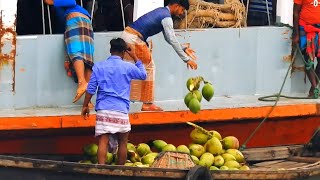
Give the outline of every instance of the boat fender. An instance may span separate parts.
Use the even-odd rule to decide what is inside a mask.
[[[208,168],[200,166],[195,166],[189,170],[187,175],[185,179],[186,180],[212,180],[212,177],[210,172]]]

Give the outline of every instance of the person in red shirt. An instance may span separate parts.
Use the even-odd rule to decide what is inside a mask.
[[[307,62],[305,65],[306,73],[311,84],[311,88],[310,88],[308,97],[312,97],[317,98],[319,95],[319,90],[317,87],[318,83],[316,76],[320,77],[320,65],[318,64],[314,72],[314,61],[316,58],[320,58],[320,47],[319,49],[320,41],[319,35],[320,31],[320,0],[294,0],[293,17],[293,33],[292,38],[293,42],[293,46],[298,46],[303,51],[304,57]]]

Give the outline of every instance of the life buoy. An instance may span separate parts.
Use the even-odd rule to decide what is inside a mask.
[[[196,166],[194,167],[188,171],[188,173],[185,179],[186,180],[212,180],[212,177],[210,171],[209,172],[208,168],[200,166]]]

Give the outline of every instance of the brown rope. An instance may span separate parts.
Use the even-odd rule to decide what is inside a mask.
[[[225,4],[218,4],[207,2],[200,0],[189,0],[190,5],[191,5],[189,10],[187,13],[186,17],[178,22],[176,26],[181,29],[196,28],[203,28],[224,27],[231,27],[240,28],[246,26],[246,9],[243,3],[239,0],[225,0]]]

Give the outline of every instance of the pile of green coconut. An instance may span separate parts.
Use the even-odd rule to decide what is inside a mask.
[[[127,144],[127,161],[124,166],[146,167],[150,167],[158,156],[160,152],[164,152],[168,151],[175,152],[180,152],[189,154],[195,164],[206,167],[211,170],[248,170],[250,169],[246,164],[244,156],[239,150],[239,142],[237,138],[233,136],[227,136],[222,138],[219,132],[213,130],[209,131],[195,124],[188,122],[188,124],[193,126],[196,128],[191,131],[190,136],[192,143],[188,145],[180,145],[176,147],[175,145],[168,143],[162,140],[153,140],[150,146],[144,142],[137,145],[130,143]],[[95,144],[89,144],[83,148],[85,160],[80,161],[80,163],[84,163],[93,164],[97,163],[97,152],[98,146]],[[107,152],[106,164],[114,165],[116,161],[117,156]]]
[[[206,101],[210,102],[210,101],[214,95],[214,88],[212,84],[204,79],[203,77],[199,76],[197,77],[192,77],[187,80],[186,85],[189,92],[185,95],[184,100],[185,105],[187,106],[192,113],[196,114],[201,110],[201,106],[202,96]],[[201,91],[199,90],[202,82],[204,83],[204,84]]]

